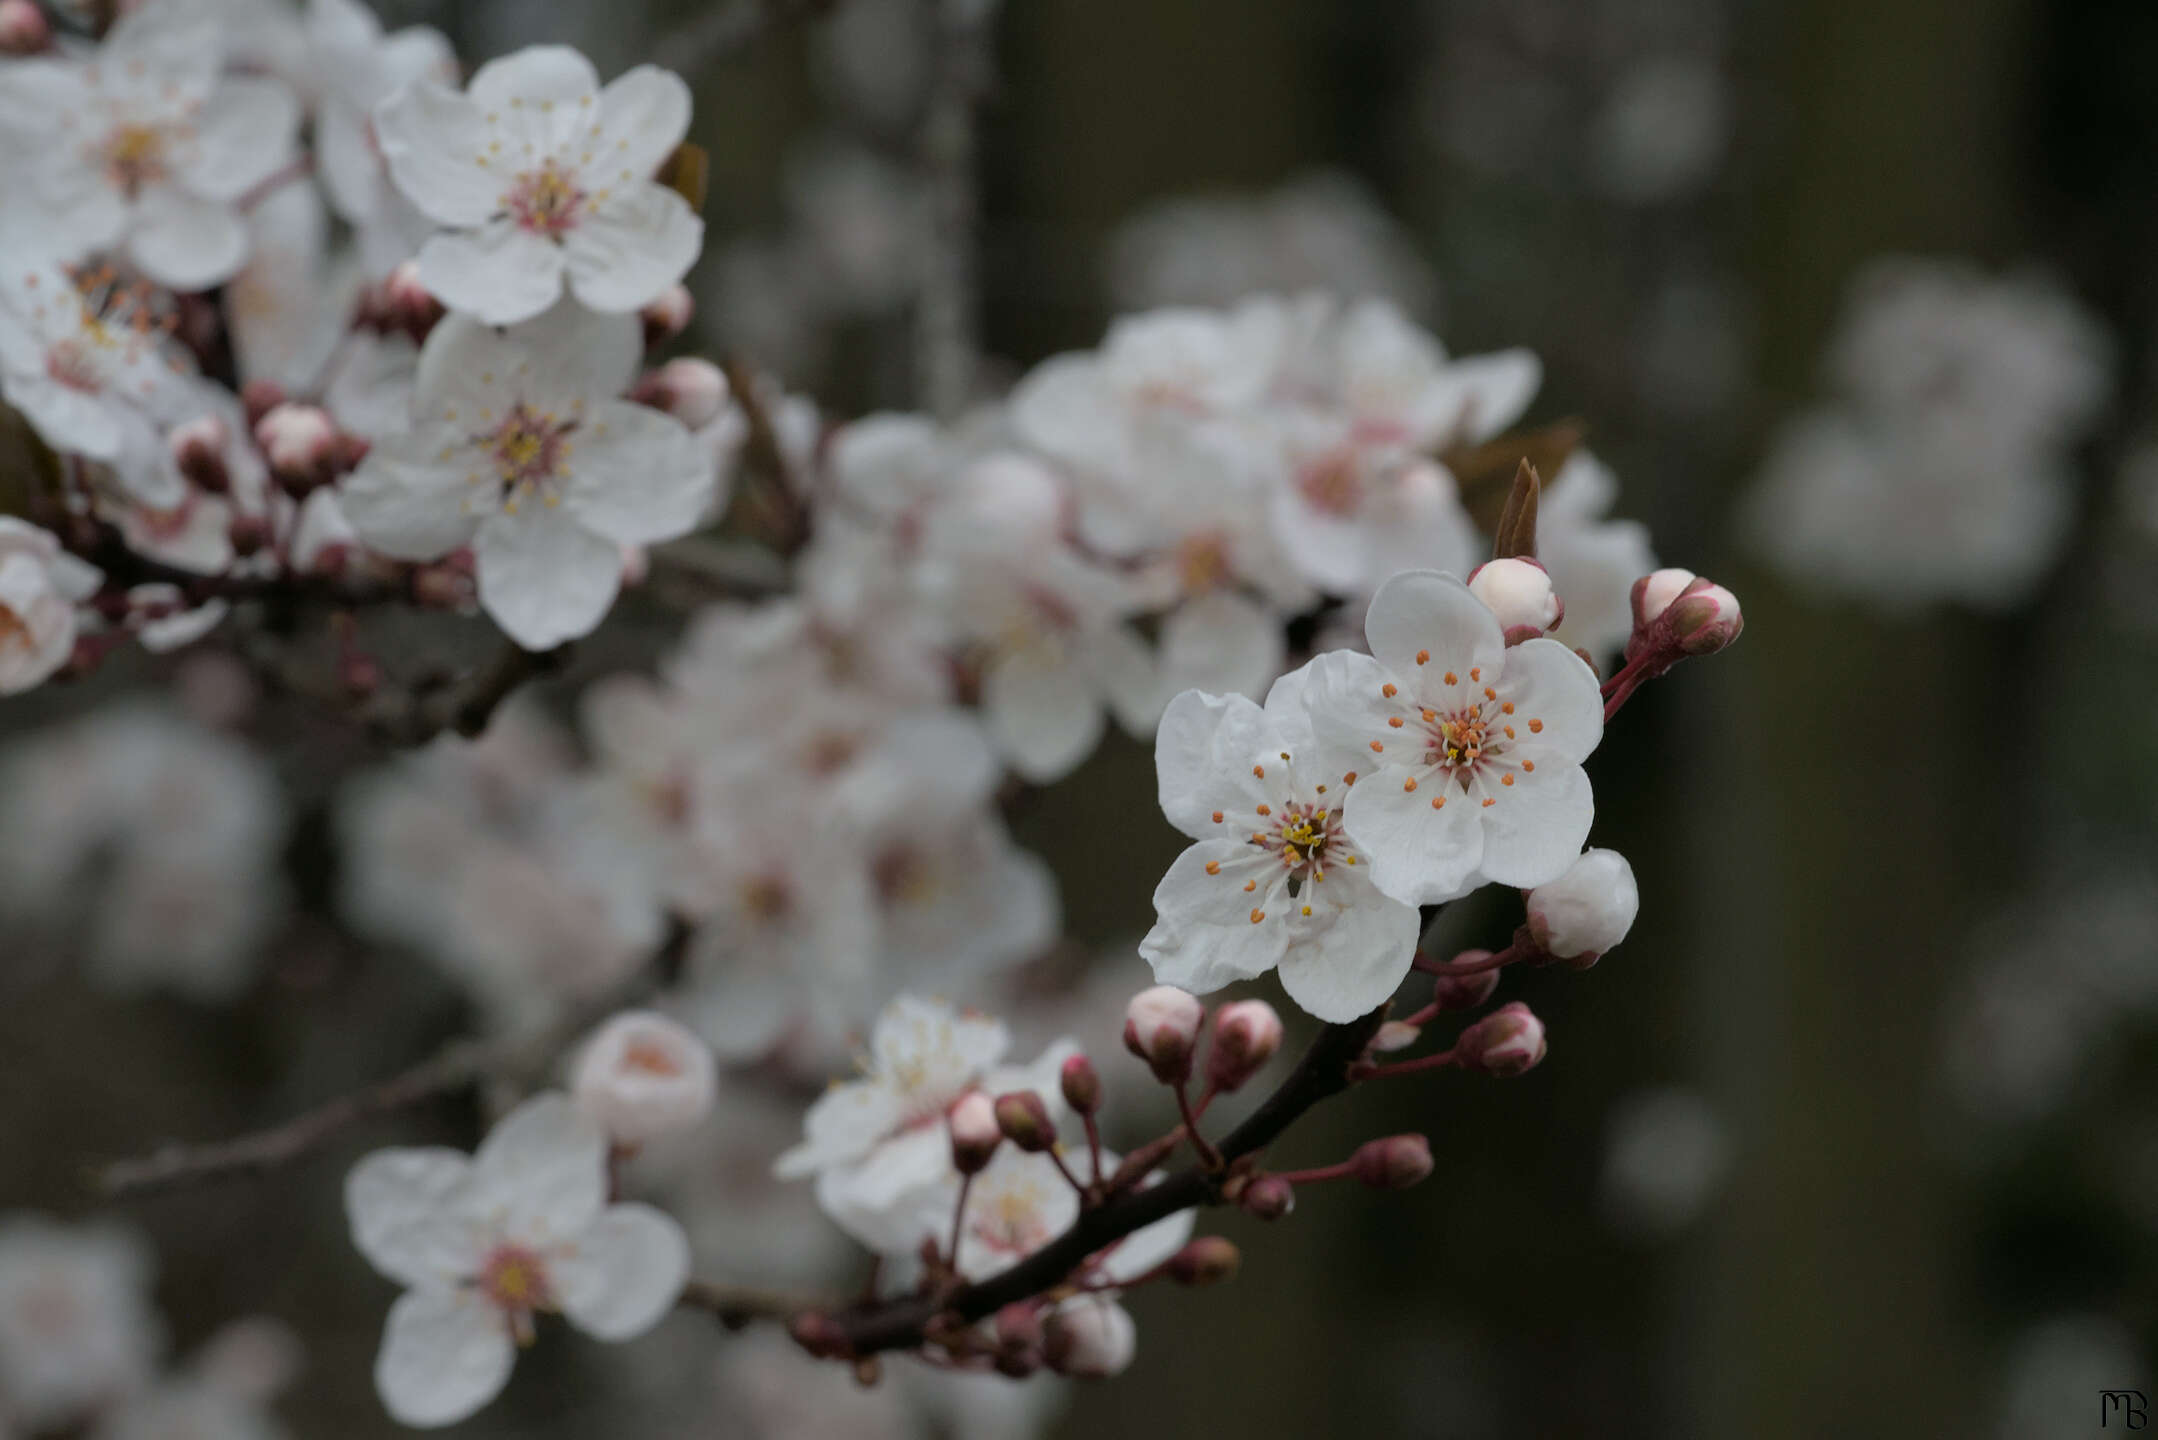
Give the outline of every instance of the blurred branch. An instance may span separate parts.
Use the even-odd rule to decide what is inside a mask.
[[[820,1308],[826,1302],[814,1297],[800,1296],[749,1287],[731,1286],[692,1279],[686,1285],[677,1303],[680,1307],[710,1311],[729,1330],[739,1329],[758,1319],[786,1321],[799,1314]]]
[[[919,134],[918,161],[927,187],[935,242],[918,298],[916,317],[916,358],[921,403],[938,418],[949,421],[961,413],[973,396],[979,348],[978,281],[977,108],[990,84],[991,57],[987,25],[991,7],[929,4],[935,27],[935,70]]]

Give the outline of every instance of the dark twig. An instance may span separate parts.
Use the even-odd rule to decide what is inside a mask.
[[[785,1321],[798,1314],[823,1307],[827,1302],[817,1298],[747,1287],[725,1285],[692,1279],[687,1284],[677,1302],[680,1307],[710,1311],[728,1330],[740,1329],[758,1319]]]

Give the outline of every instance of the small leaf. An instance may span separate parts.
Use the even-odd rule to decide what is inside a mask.
[[[1585,426],[1577,419],[1566,419],[1538,429],[1512,433],[1473,447],[1461,447],[1443,451],[1437,457],[1456,478],[1463,502],[1481,527],[1491,531],[1523,457],[1542,473],[1556,475],[1585,438]]]
[[[1535,558],[1537,514],[1541,485],[1540,474],[1525,456],[1520,462],[1494,534],[1494,558]]]
[[[685,199],[693,211],[702,212],[707,195],[709,171],[709,156],[701,146],[685,141],[662,164],[657,175],[659,183],[675,191]]]

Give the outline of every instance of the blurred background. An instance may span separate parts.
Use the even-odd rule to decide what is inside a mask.
[[[1627,945],[1586,975],[1531,971],[1507,985],[1549,1022],[1551,1059],[1521,1080],[1374,1088],[1296,1130],[1278,1159],[1314,1165],[1387,1128],[1430,1132],[1439,1173],[1408,1194],[1313,1189],[1283,1224],[1218,1221],[1247,1251],[1233,1290],[1139,1294],[1140,1360],[1124,1378],[1000,1415],[908,1419],[957,1434],[1539,1437],[2099,1434],[2100,1391],[2158,1385],[2158,455],[2147,360],[2158,303],[2158,6],[2129,0],[1014,0],[990,18],[995,82],[981,116],[981,286],[986,349],[998,376],[1096,340],[1118,311],[1309,287],[1391,297],[1463,354],[1523,344],[1547,366],[1531,425],[1577,417],[1664,561],[1715,576],[1745,599],[1744,642],[1643,692],[1594,758],[1599,842],[1632,859],[1644,907]],[[930,65],[911,0],[836,0],[734,45],[743,11],[631,0],[457,0],[382,6],[390,22],[438,25],[471,63],[541,39],[582,47],[604,75],[652,59],[690,78],[711,173],[691,351],[749,355],[840,417],[915,403],[910,308],[934,241],[907,148]],[[348,933],[333,902],[331,795],[375,756],[271,707],[254,722],[288,818],[263,868],[290,899],[258,938],[268,962],[230,1003],[125,993],[86,974],[70,932],[12,924],[0,1028],[0,1209],[88,1216],[91,1163],[266,1123],[409,1064],[469,1024],[448,984]],[[298,1332],[305,1360],[278,1413],[296,1436],[390,1435],[367,1379],[388,1293],[333,1222],[348,1161],[376,1144],[470,1141],[470,1101],[371,1123],[291,1171],[113,1208],[153,1242],[170,1353],[188,1355],[236,1315],[271,1315]],[[887,1412],[817,1409],[783,1353],[685,1314],[624,1355],[547,1334],[504,1400],[459,1433],[583,1436],[908,1434]],[[1178,837],[1154,815],[1148,749],[1115,735],[1080,773],[1036,796],[1013,828],[1059,875],[1067,932],[1099,956],[1098,1054],[1145,967],[1130,950]],[[215,723],[240,681],[195,654],[123,665],[0,708],[11,746],[140,687]],[[1448,912],[1454,943],[1496,945],[1516,916],[1496,902]],[[581,662],[546,698],[658,649],[632,618],[623,650]],[[1911,334],[1967,367],[1884,375]],[[16,824],[6,840],[21,875],[53,835]],[[2022,403],[2045,412],[2012,437],[1984,422]],[[1870,510],[1883,490],[1924,481],[1896,514]]]

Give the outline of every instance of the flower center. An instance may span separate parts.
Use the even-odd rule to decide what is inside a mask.
[[[1270,817],[1274,822],[1273,833],[1256,832],[1252,842],[1277,854],[1296,880],[1323,880],[1329,860],[1329,847],[1338,847],[1342,838],[1338,810],[1323,808],[1314,802],[1296,802],[1285,806],[1282,811]]]
[[[574,175],[562,169],[557,160],[549,159],[538,168],[520,173],[502,200],[506,209],[522,229],[557,240],[576,224],[587,195],[576,183]]]
[[[744,908],[754,919],[764,922],[772,922],[785,915],[791,907],[791,892],[784,880],[769,876],[760,876],[747,881],[742,888],[742,900]]]
[[[1179,577],[1186,594],[1200,594],[1227,584],[1232,573],[1227,542],[1219,534],[1194,535],[1183,541],[1177,551],[1176,560]]]
[[[1000,1188],[990,1195],[979,1196],[971,1210],[969,1228],[980,1243],[995,1252],[1024,1255],[1042,1247],[1050,1238],[1044,1219],[1044,1197],[1037,1186],[1027,1183],[1015,1183]]]
[[[497,428],[482,438],[494,460],[506,508],[514,513],[517,504],[527,493],[540,492],[549,505],[558,499],[549,483],[562,477],[572,448],[570,437],[576,422],[559,423],[551,413],[535,412],[520,401]]]
[[[682,1074],[682,1068],[672,1050],[658,1041],[638,1040],[630,1043],[623,1053],[621,1064],[623,1069],[663,1078],[673,1078]]]
[[[24,649],[36,649],[35,640],[29,624],[12,608],[0,607],[0,653]]]
[[[132,200],[143,188],[165,178],[166,139],[160,131],[145,125],[124,123],[109,131],[101,148],[102,167],[109,182]]]
[[[530,1249],[512,1243],[499,1246],[484,1260],[477,1281],[481,1293],[507,1317],[519,1344],[529,1344],[533,1336],[531,1317],[535,1311],[555,1308],[544,1259]]]
[[[1435,711],[1427,714],[1427,754],[1427,763],[1473,769],[1483,755],[1490,739],[1484,713],[1479,709],[1458,711],[1449,717],[1435,717]]]
[[[54,344],[46,351],[46,370],[49,378],[68,389],[87,394],[97,394],[105,388],[95,345],[80,339],[67,339]]]

